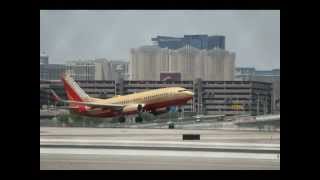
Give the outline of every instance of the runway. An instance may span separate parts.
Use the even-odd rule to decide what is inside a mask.
[[[196,130],[142,129],[115,129],[81,128],[40,128],[40,169],[101,169],[105,170],[112,169],[131,169],[138,170],[149,169],[170,170],[225,169],[234,169],[245,170],[249,169],[276,170],[280,169],[280,133],[253,132],[233,131],[205,130]],[[182,133],[197,133],[201,134],[201,141],[183,141],[181,137]]]
[[[79,139],[102,140],[130,140],[153,141],[155,142],[160,141],[165,141],[182,142],[182,137],[181,139],[182,134],[194,134],[201,133],[201,142],[205,142],[246,143],[265,143],[267,144],[280,143],[280,132],[265,132],[249,131],[227,130],[193,130],[171,129],[144,129],[122,128],[58,128],[40,127],[40,138],[51,139]]]
[[[274,155],[262,154],[264,155],[233,153],[196,152],[190,151],[182,152],[168,151],[131,150],[111,150],[107,149],[102,150],[92,149],[50,149],[42,148],[40,155],[41,160],[40,163],[40,169],[44,170],[47,169],[59,169],[72,170],[76,169],[83,170],[126,170],[130,169],[135,170],[208,170],[229,169],[246,170],[250,169],[255,170],[259,169],[268,170],[273,170],[280,169],[280,160]]]

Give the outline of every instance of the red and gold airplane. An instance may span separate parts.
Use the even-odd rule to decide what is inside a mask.
[[[64,87],[68,100],[61,100],[52,89],[51,92],[55,100],[61,102],[67,103],[69,105],[68,108],[73,113],[80,115],[96,117],[113,117],[118,116],[123,117],[123,116],[137,113],[142,112],[150,112],[154,114],[159,114],[168,111],[168,107],[175,106],[181,106],[185,104],[190,100],[191,100],[194,94],[190,91],[184,88],[178,87],[173,87],[163,88],[152,90],[120,96],[115,96],[111,98],[107,99],[102,99],[90,97],[89,95],[84,92],[68,73],[64,73],[62,76]]]

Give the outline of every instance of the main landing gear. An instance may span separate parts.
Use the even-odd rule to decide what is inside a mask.
[[[141,114],[143,110],[143,108],[141,104],[139,104],[138,107],[137,111],[138,109],[138,115],[135,119],[136,124],[137,123],[141,123],[143,120],[142,116],[141,115]]]

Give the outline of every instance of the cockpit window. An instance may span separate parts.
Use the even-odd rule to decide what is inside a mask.
[[[187,91],[189,90],[178,90],[178,92],[182,92]]]

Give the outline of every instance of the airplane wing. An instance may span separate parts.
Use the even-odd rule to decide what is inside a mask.
[[[116,104],[108,104],[104,103],[92,102],[88,102],[72,101],[64,101],[65,103],[72,104],[76,104],[83,105],[96,108],[108,108],[112,109],[119,110],[123,109],[124,105]]]
[[[78,101],[62,100],[53,90],[50,90],[50,91],[52,95],[54,100],[56,101],[74,105],[74,104],[83,105],[95,108],[109,108],[115,110],[122,110],[124,107],[124,105],[116,104],[109,104],[97,102],[93,102],[87,101],[86,102]],[[68,109],[75,109],[79,107],[75,107],[72,106],[67,108]]]
[[[70,109],[68,110],[73,109],[77,109],[80,107],[72,106],[57,106],[58,109]]]

